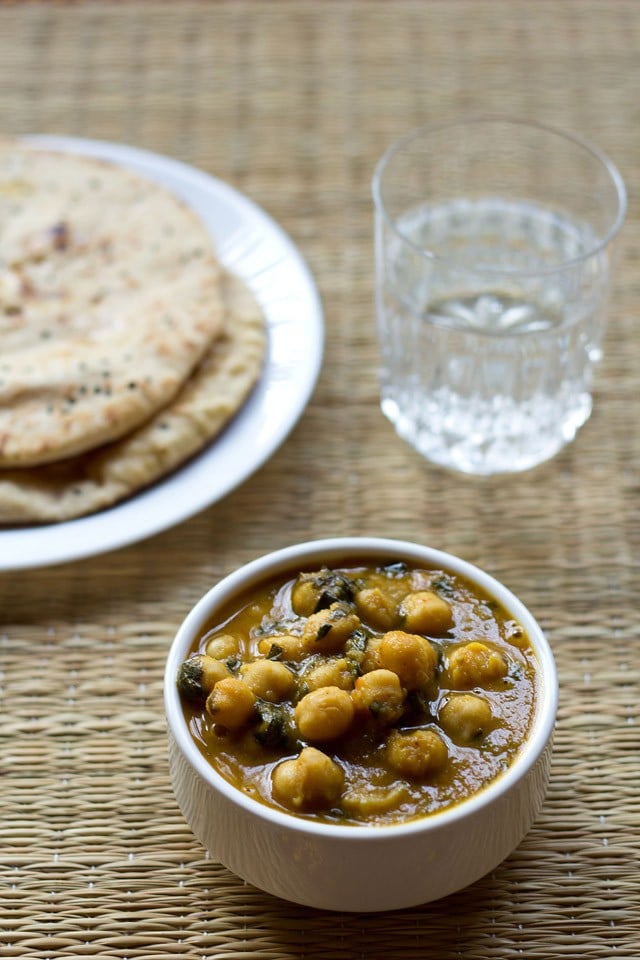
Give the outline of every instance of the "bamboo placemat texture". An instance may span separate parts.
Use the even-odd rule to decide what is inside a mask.
[[[504,2],[238,2],[11,3],[0,6],[0,127],[4,133],[53,132],[133,143],[198,165],[244,191],[276,218],[298,243],[317,279],[326,312],[326,355],[318,387],[300,423],[267,465],[218,505],[147,542],[71,565],[0,575],[0,812],[0,956],[14,958],[322,958],[627,958],[640,957],[640,669],[639,665],[640,431],[638,384],[640,365],[640,228],[637,187],[640,180],[640,8],[635,0]],[[409,537],[458,553],[505,581],[537,614],[555,650],[562,685],[551,787],[541,817],[518,850],[489,877],[440,903],[378,916],[321,913],[275,900],[242,883],[203,853],[177,809],[168,780],[161,680],[166,650],[186,610],[219,576],[260,553],[302,539],[354,533]],[[374,163],[391,138],[421,122],[472,111],[505,113],[549,122],[581,133],[600,144],[619,165],[630,191],[630,211],[622,237],[604,361],[597,374],[595,414],[571,447],[550,463],[520,477],[482,481],[452,476],[427,465],[398,439],[378,409],[372,306],[372,231],[369,183]]]

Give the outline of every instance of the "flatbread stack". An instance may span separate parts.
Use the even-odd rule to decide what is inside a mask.
[[[220,266],[210,236],[194,212],[164,188],[115,165],[90,158],[41,150],[18,141],[0,142],[0,524],[59,522],[106,508],[159,480],[209,444],[242,406],[261,373],[265,349],[265,325],[262,311],[245,284]]]

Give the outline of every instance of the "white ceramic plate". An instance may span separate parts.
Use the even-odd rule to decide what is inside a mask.
[[[166,186],[196,210],[212,234],[221,262],[246,281],[265,312],[268,336],[267,353],[262,377],[249,399],[225,431],[197,457],[165,479],[123,503],[90,516],[52,525],[0,529],[0,570],[12,570],[61,563],[119,548],[150,536],[179,523],[225,496],[253,473],[275,452],[301,415],[311,395],[320,370],[324,339],[322,307],[315,283],[301,255],[283,230],[261,209],[235,189],[201,171],[177,161],[125,145],[59,136],[35,136],[27,138],[34,145],[112,160]]]

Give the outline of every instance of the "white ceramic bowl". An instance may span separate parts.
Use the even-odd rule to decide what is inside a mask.
[[[196,604],[179,629],[168,656],[165,677],[165,704],[168,723],[170,772],[175,796],[185,817],[197,837],[216,859],[253,885],[279,897],[312,907],[344,911],[377,911],[404,908],[437,899],[465,887],[496,867],[521,842],[541,808],[547,786],[557,702],[557,677],[553,656],[541,629],[523,604],[500,583],[466,561],[424,546],[396,540],[357,537],[306,542],[271,553],[245,565],[219,582]],[[391,826],[342,826],[309,821],[271,808],[245,796],[215,771],[195,746],[185,721],[176,685],[177,672],[204,624],[221,605],[271,576],[331,563],[355,556],[379,561],[394,558],[418,565],[434,566],[469,578],[503,604],[523,626],[537,656],[539,675],[537,707],[526,744],[508,770],[479,793],[451,808],[422,819]]]

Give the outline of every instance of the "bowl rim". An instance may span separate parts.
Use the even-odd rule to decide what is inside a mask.
[[[166,719],[170,733],[185,759],[209,787],[246,812],[269,824],[300,833],[359,842],[388,841],[404,836],[433,832],[478,812],[501,797],[525,777],[541,756],[553,734],[558,707],[558,678],[553,652],[541,628],[526,606],[502,583],[474,564],[448,552],[407,540],[370,536],[342,536],[299,542],[267,553],[247,562],[221,578],[196,602],[180,625],[169,650],[164,673],[164,700]],[[508,768],[476,793],[447,809],[401,823],[350,825],[323,823],[273,808],[244,794],[217,772],[196,746],[184,717],[176,683],[177,671],[198,632],[218,606],[244,590],[272,575],[293,571],[300,562],[328,562],[332,554],[349,558],[386,555],[418,564],[429,564],[466,577],[493,596],[523,625],[535,654],[539,669],[538,697],[528,737]]]

